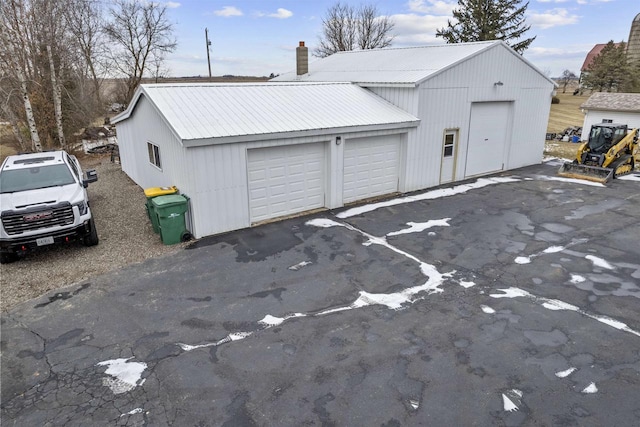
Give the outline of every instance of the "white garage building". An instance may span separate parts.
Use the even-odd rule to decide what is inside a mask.
[[[592,94],[586,102],[581,105],[581,109],[585,112],[585,116],[583,125],[582,140],[587,140],[590,132],[591,126],[598,123],[610,123],[627,124],[630,129],[640,128],[640,93],[613,93],[597,92]]]
[[[336,208],[350,202],[396,192],[406,192],[540,162],[554,83],[502,41],[411,48],[374,50],[340,53],[312,63],[308,73],[281,75],[277,82],[250,84],[185,84],[141,85],[126,111],[111,120],[116,124],[123,169],[141,188],[174,185],[191,198],[192,217],[191,232],[198,237],[246,227],[265,220],[320,208]]]

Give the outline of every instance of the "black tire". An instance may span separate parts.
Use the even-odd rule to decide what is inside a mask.
[[[6,264],[10,263],[15,262],[18,258],[17,254],[9,252],[6,253],[2,252],[4,253],[0,253],[0,264]]]
[[[90,229],[90,233],[84,237],[83,242],[85,246],[94,246],[98,244],[99,240],[96,227],[95,224],[93,217],[90,221],[89,225]]]
[[[186,242],[192,239],[192,236],[190,232],[188,231],[186,231],[181,234],[181,242]]]

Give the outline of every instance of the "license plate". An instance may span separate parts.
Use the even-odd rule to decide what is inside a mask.
[[[54,243],[54,238],[52,237],[45,237],[43,238],[39,238],[36,240],[37,246],[42,246],[52,244]]]

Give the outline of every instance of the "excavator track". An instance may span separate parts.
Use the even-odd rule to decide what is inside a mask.
[[[622,156],[611,164],[611,167],[614,171],[614,178],[617,177],[627,175],[633,173],[635,167],[634,163],[634,159],[632,155],[626,155]]]

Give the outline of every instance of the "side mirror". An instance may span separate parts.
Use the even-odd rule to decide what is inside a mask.
[[[89,184],[97,181],[98,177],[97,173],[95,169],[91,169],[86,171],[86,178],[83,182],[83,186],[86,188]]]

